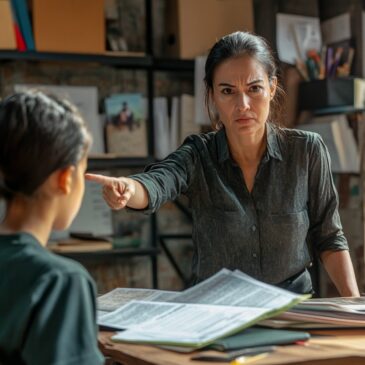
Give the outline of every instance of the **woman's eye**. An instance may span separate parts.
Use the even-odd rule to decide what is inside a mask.
[[[258,85],[254,85],[250,87],[250,91],[256,93],[261,92],[263,88],[261,87],[263,86]]]
[[[222,93],[228,95],[228,94],[232,94],[233,90],[230,88],[225,88],[221,90]]]

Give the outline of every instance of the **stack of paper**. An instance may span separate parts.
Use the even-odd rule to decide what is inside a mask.
[[[272,327],[313,328],[349,327],[365,327],[365,297],[360,297],[358,298],[333,298],[311,299],[297,305],[290,310],[272,319],[264,321],[262,324]]]
[[[148,343],[194,347],[195,348],[202,347],[218,339],[235,333],[254,324],[259,321],[284,311],[308,297],[307,295],[298,295],[258,281],[240,272],[223,269],[210,278],[191,288],[175,294],[169,293],[167,299],[137,301],[133,300],[112,312],[99,316],[98,324],[117,329],[127,329],[113,337],[114,340],[125,342]]]

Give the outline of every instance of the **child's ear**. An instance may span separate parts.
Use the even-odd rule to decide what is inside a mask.
[[[75,166],[70,166],[68,167],[63,169],[59,171],[57,178],[58,189],[63,193],[68,195],[71,191],[73,179],[73,175],[75,170]]]

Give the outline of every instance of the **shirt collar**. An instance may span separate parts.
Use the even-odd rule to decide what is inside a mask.
[[[278,128],[271,123],[268,122],[266,125],[267,145],[267,151],[269,156],[277,159],[281,161],[283,159],[281,150],[278,139],[279,139],[279,132]],[[221,163],[229,159],[230,159],[230,153],[227,141],[226,133],[224,127],[217,132],[217,147],[218,161]]]
[[[230,159],[230,152],[228,146],[225,130],[225,128],[221,128],[217,133],[217,156],[219,163],[222,163],[227,160]]]
[[[268,122],[267,124],[266,122],[267,143],[267,150],[270,157],[275,158],[281,161],[283,160],[282,152],[280,147],[279,140],[279,135],[280,131],[278,127]]]

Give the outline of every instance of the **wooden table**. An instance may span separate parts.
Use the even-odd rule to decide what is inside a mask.
[[[279,346],[275,352],[270,354],[265,358],[254,363],[256,365],[302,364],[309,365],[365,365],[365,329],[346,329],[342,330],[310,331],[313,337],[304,345],[297,345]],[[104,355],[124,365],[193,365],[207,365],[207,362],[195,361],[190,360],[192,354],[183,354],[161,349],[153,346],[128,344],[112,342],[110,338],[114,332],[101,331],[99,334],[99,345]],[[218,365],[228,364],[227,362],[213,362]],[[215,351],[209,351],[211,354]]]

